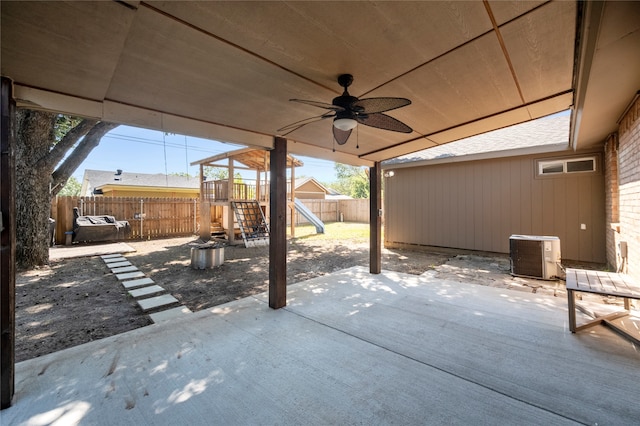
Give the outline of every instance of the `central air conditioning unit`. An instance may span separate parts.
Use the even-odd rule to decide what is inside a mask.
[[[560,239],[554,236],[542,236],[512,235],[510,238],[510,248],[511,270],[512,275],[550,280],[560,276],[559,270],[561,262]]]

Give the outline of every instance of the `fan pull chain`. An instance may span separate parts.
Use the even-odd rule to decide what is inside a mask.
[[[356,127],[356,149],[359,149],[359,131],[358,127]]]

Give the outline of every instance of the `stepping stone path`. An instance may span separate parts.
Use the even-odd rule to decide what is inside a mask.
[[[132,266],[118,267],[111,267],[110,265],[111,270],[114,274],[118,274],[122,273],[138,271],[137,267],[130,265]]]
[[[109,268],[116,268],[132,266],[131,262],[127,261],[117,261],[113,262],[105,262],[108,264]]]
[[[164,288],[156,284],[123,256],[119,254],[101,255],[103,260],[130,295],[136,299],[139,306],[145,312],[153,311],[149,315],[154,323],[175,319],[186,314],[193,313],[185,306],[174,307],[180,302],[170,294],[161,294],[167,292]]]

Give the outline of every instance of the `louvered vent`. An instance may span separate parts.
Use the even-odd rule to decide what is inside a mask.
[[[551,279],[558,276],[558,266],[561,260],[560,255],[560,240],[556,237],[516,235],[511,235],[510,240],[511,273],[514,275],[545,279]]]
[[[542,241],[511,239],[510,242],[510,248],[512,271],[513,275],[519,275],[537,277],[543,278],[542,277]]]

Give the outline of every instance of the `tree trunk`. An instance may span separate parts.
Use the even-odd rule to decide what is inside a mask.
[[[47,264],[49,249],[49,221],[52,197],[60,191],[70,176],[96,146],[107,132],[119,125],[87,119],[80,120],[77,125],[56,139],[56,125],[60,115],[54,113],[26,110],[18,110],[16,114],[17,145],[16,154],[16,231],[16,260],[18,268],[25,269]]]
[[[37,167],[39,161],[41,166],[49,153],[52,143],[55,139],[54,130],[56,115],[52,113],[23,110],[18,110],[16,114],[17,143],[16,150],[16,254],[17,268],[23,269],[48,263],[48,228],[51,200],[49,188],[52,170],[50,167]]]

